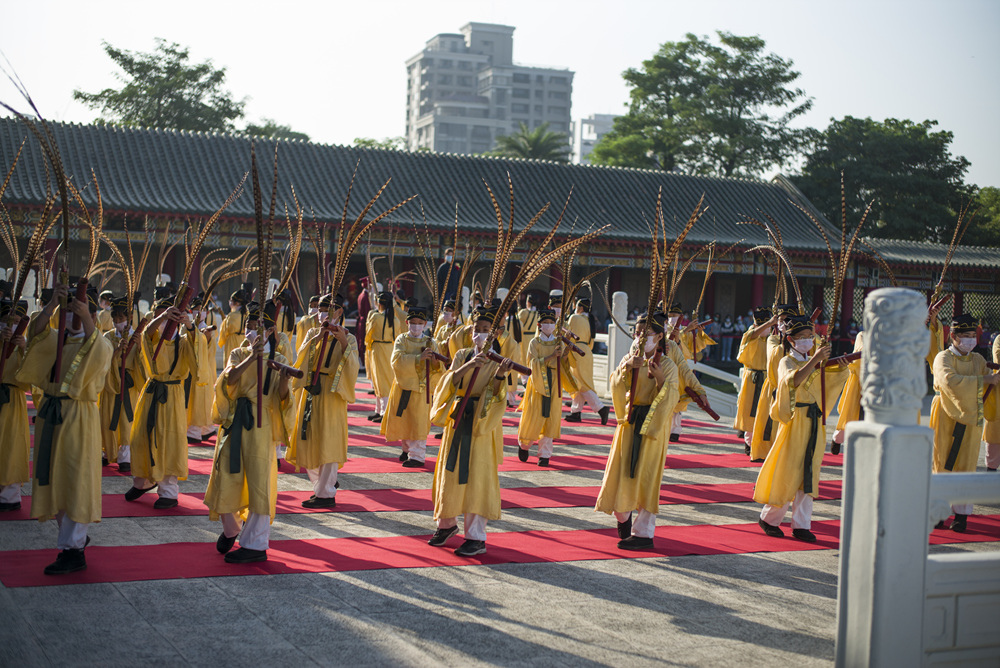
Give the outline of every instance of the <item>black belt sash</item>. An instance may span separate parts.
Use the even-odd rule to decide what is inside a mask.
[[[236,401],[234,414],[231,426],[223,430],[225,435],[229,436],[229,473],[233,474],[241,472],[241,459],[242,439],[243,431],[254,429],[254,417],[251,399],[245,397],[239,397]]]
[[[50,479],[52,455],[52,449],[55,427],[63,424],[62,401],[69,398],[65,396],[46,395],[37,416],[44,421],[38,448],[35,471],[39,486],[46,486],[50,484]]]
[[[308,438],[308,428],[313,415],[313,401],[314,397],[320,394],[322,387],[322,376],[327,374],[320,373],[318,381],[314,384],[305,387],[306,392],[301,429],[300,435],[303,440]]]
[[[0,406],[6,405],[10,400],[10,391],[11,385],[4,383],[0,385]]]
[[[762,390],[763,385],[766,378],[766,370],[756,370],[750,369],[750,379],[754,386],[754,392],[750,410],[750,417],[756,417],[757,413],[757,408]]]
[[[944,468],[948,471],[952,471],[954,467],[965,436],[967,426],[962,423],[956,422],[952,434],[953,439]]]
[[[459,468],[458,482],[461,486],[468,482],[471,445],[475,415],[476,398],[472,397],[466,406],[464,414],[460,416],[452,415],[455,425],[446,463],[446,471],[453,472],[457,463]]]
[[[542,396],[541,413],[543,418],[549,418],[551,413],[552,391],[553,387],[552,382],[552,367],[546,367],[547,382],[549,389],[549,396]]]
[[[189,374],[184,380],[184,401],[186,410],[189,406],[192,381],[192,375]]]
[[[634,478],[641,450],[642,438],[641,429],[648,414],[650,409],[650,405],[635,405],[631,422],[629,423],[633,425],[633,434],[630,458],[630,478]]]
[[[819,422],[822,412],[819,406],[815,403],[795,403],[796,408],[807,408],[806,417],[810,418],[810,433],[806,448],[804,461],[803,480],[803,489],[804,493],[809,494],[815,491],[813,484],[813,459],[818,442]]]
[[[179,385],[181,380],[161,381],[154,379],[150,379],[146,388],[146,393],[152,395],[152,400],[147,412],[146,429],[147,437],[151,434],[157,422],[158,409],[159,405],[167,402],[168,394],[167,385]],[[149,442],[150,462],[150,466],[155,466],[155,461],[153,455],[153,446],[151,438]]]
[[[395,413],[397,417],[401,417],[403,413],[407,407],[410,399],[411,394],[411,390],[402,390],[399,402]]]
[[[773,420],[770,416],[770,410],[768,416],[765,427],[762,437],[763,441],[768,441],[768,442],[772,440],[772,436]],[[772,391],[771,396],[772,404],[776,396],[776,391]]]
[[[121,412],[123,408],[128,422],[131,423],[134,418],[134,413],[129,390],[134,387],[134,381],[130,372],[127,369],[124,373],[124,389],[115,395],[110,426],[110,431],[116,431],[118,428]]]

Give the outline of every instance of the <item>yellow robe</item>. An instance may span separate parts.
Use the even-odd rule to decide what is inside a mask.
[[[983,439],[988,443],[996,444],[1000,442],[1000,410],[995,419],[988,419],[984,430]],[[992,351],[993,363],[1000,363],[1000,334],[994,340]],[[990,394],[991,397],[1000,391],[1000,387],[994,386],[993,390]]]
[[[117,461],[119,446],[123,443],[129,443],[132,425],[123,404],[120,410],[117,430],[110,430],[116,399],[120,396],[121,384],[121,353],[117,350],[121,339],[115,330],[103,334],[112,346],[113,354],[99,401],[102,441],[104,456],[111,462]],[[127,391],[129,402],[134,412],[136,408],[140,392],[145,384],[145,372],[142,364],[140,346],[136,343],[126,359],[125,372],[131,379],[131,386]]]
[[[380,426],[380,433],[385,436],[387,442],[403,440],[425,440],[430,430],[430,404],[427,400],[426,364],[418,359],[424,348],[429,347],[437,351],[437,345],[430,336],[415,338],[407,334],[400,334],[394,343],[391,358],[391,364],[394,377],[387,408]],[[404,391],[409,393],[405,408],[399,409]],[[431,361],[432,372],[436,369],[440,373],[441,361]],[[435,374],[432,374],[430,384],[432,394],[435,388]]]
[[[577,385],[577,392],[594,391],[593,369],[594,361],[593,356],[594,334],[591,330],[588,317],[584,314],[574,314],[568,319],[567,328],[579,337],[579,341],[575,341],[576,346],[584,351],[584,355],[580,356],[572,352],[568,357]]]
[[[839,415],[836,430],[844,430],[848,422],[860,420],[860,402],[861,392],[860,369],[860,358],[850,363],[848,367],[849,375],[838,405]],[[853,352],[860,352],[863,348],[864,332],[860,332],[856,338]]]
[[[928,366],[933,369],[934,361],[938,354],[947,348],[945,344],[943,327],[937,317],[934,317],[929,324],[930,338],[929,351],[926,359]]]
[[[198,365],[197,372],[192,375],[187,414],[187,425],[198,427],[208,427],[214,423],[212,412],[212,407],[214,396],[213,385],[218,377],[214,360],[214,355],[208,339],[208,335],[200,331],[195,334],[195,345],[197,349],[197,358],[206,362]]]
[[[44,392],[45,398],[35,422],[37,438],[32,483],[31,517],[45,521],[62,511],[73,521],[81,523],[99,522],[101,518],[101,426],[97,402],[112,356],[112,346],[96,329],[89,337],[67,339],[63,347],[61,384],[50,382],[50,374],[55,358],[58,334],[50,328],[44,328],[42,332],[32,337],[16,379],[18,383],[36,385]],[[51,448],[49,484],[41,485],[39,479],[42,434],[45,430],[46,407],[50,401],[57,401],[60,396],[62,423],[54,426]]]
[[[212,418],[221,428],[214,455],[212,470],[204,499],[205,505],[209,508],[211,519],[216,520],[220,514],[241,513],[246,510],[261,515],[268,515],[274,521],[277,492],[277,464],[274,452],[272,435],[276,429],[284,435],[293,427],[294,409],[291,391],[283,401],[278,395],[278,373],[272,373],[269,391],[264,397],[264,411],[261,417],[262,427],[257,429],[257,375],[254,363],[241,375],[235,386],[229,386],[228,379],[232,367],[244,361],[251,353],[250,347],[242,347],[233,351],[227,367],[215,382]],[[239,400],[244,398],[249,401],[251,428],[247,429],[237,423],[236,429],[240,429],[240,454],[238,472],[232,473],[230,458],[233,446],[233,424]],[[274,360],[287,365],[287,359],[277,354]]]
[[[165,341],[154,363],[152,358],[160,338],[159,332],[145,329],[141,337],[141,353],[147,379],[139,398],[131,433],[131,467],[133,476],[156,482],[172,475],[183,481],[188,476],[187,413],[184,400],[184,378],[198,373],[199,361],[197,357],[196,333],[180,325],[181,335],[173,341]],[[154,394],[164,392],[166,401],[157,405],[156,421],[152,431],[147,432],[147,417],[154,403]],[[171,372],[176,348],[178,361]]]
[[[523,399],[520,408],[521,416],[518,427],[518,441],[526,445],[536,442],[542,437],[559,438],[562,413],[562,404],[554,398],[557,392],[556,379],[560,366],[557,361],[544,359],[556,351],[558,340],[543,341],[537,336],[531,339],[528,348],[528,365],[533,372],[528,379]],[[548,418],[543,415],[544,399],[549,399]]]
[[[97,312],[95,324],[98,331],[103,334],[108,332],[114,330],[114,321],[109,310],[102,309]]]
[[[674,404],[673,413],[679,413],[684,411],[691,401],[686,392],[686,387],[691,387],[694,392],[704,397],[707,393],[696,377],[693,370],[684,356],[680,345],[673,341],[668,340],[666,344],[667,350],[667,356],[676,366],[678,373],[678,398]]]
[[[764,385],[766,385],[767,347],[766,337],[751,337],[752,328],[742,335],[737,360],[745,367],[738,396],[736,416],[733,425],[734,429],[753,432],[754,424],[760,402],[760,398],[764,396]],[[753,401],[755,396],[756,386],[754,382],[755,374],[760,378],[762,383],[757,402]]]
[[[758,475],[754,491],[754,501],[779,507],[792,501],[798,490],[803,489],[811,496],[817,497],[820,468],[825,450],[826,440],[821,418],[817,416],[817,433],[814,450],[809,461],[811,474],[807,490],[805,471],[806,458],[813,420],[807,415],[811,409],[821,413],[822,402],[820,371],[815,369],[800,386],[794,387],[794,374],[808,363],[788,355],[782,357],[778,365],[776,398],[771,407],[771,415],[776,424],[776,436]],[[848,370],[831,367],[826,370],[826,406],[828,415],[848,378]],[[798,406],[798,404],[814,404],[816,408],[809,406]]]
[[[780,335],[775,334],[767,336],[766,345],[766,377],[757,408],[751,445],[751,460],[764,459],[767,455],[776,436],[778,426],[771,418],[770,410],[778,380],[778,364],[784,356]],[[772,423],[769,438],[764,438],[768,420]]]
[[[372,383],[376,396],[381,397],[388,396],[391,390],[393,379],[391,361],[392,348],[396,337],[407,330],[406,323],[395,316],[395,329],[388,320],[385,313],[374,311],[369,313],[366,325],[365,345],[366,349],[366,372]]]
[[[522,359],[527,366],[529,357],[528,347],[532,339],[536,336],[538,322],[537,309],[521,308],[517,314],[521,324],[522,334],[521,348],[522,354]]]
[[[1000,397],[994,388],[987,402],[983,399],[986,386],[983,382],[983,375],[988,372],[985,359],[977,353],[959,356],[949,347],[938,354],[934,361],[933,369],[935,396],[932,403],[929,426],[934,430],[934,451],[933,472],[974,472],[977,467],[984,423],[984,419],[996,420],[1000,402]],[[957,424],[964,426],[964,432],[953,466],[947,466]]]
[[[225,316],[217,332],[217,343],[219,347],[223,349],[223,365],[228,364],[231,353],[234,349],[240,347],[244,341],[245,329],[245,315],[240,313],[240,311],[233,311]]]
[[[473,346],[472,337],[472,330],[473,326],[470,322],[456,328],[449,338],[448,342],[449,356],[454,359],[459,351]]]
[[[360,365],[356,338],[348,333],[348,344],[346,352],[331,334],[328,339],[327,350],[322,360],[317,360],[322,340],[321,335],[299,348],[295,367],[304,371],[303,379],[292,379],[293,389],[304,389],[311,384],[316,365],[320,363],[319,392],[314,396],[306,390],[298,394],[294,425],[289,434],[288,449],[285,458],[292,465],[313,470],[324,464],[337,463],[340,469],[347,460],[347,442],[348,436],[347,405],[355,400],[355,386]],[[311,418],[303,437],[303,419],[311,397]]]
[[[307,314],[300,318],[296,324],[295,333],[295,346],[296,350],[301,346],[310,330],[319,327],[321,323],[319,314]]]
[[[668,338],[676,343],[681,347],[684,357],[689,361],[697,361],[694,357],[710,345],[716,345],[716,342],[709,337],[702,328],[696,329],[694,333],[690,332],[684,333],[682,327],[676,327],[668,331]]]
[[[24,351],[20,348],[15,348],[7,360],[3,373],[2,383],[7,386],[9,397],[7,403],[0,405],[0,487],[29,481],[30,431],[26,403],[26,394],[31,388],[30,383],[19,382],[16,377],[24,358]]]
[[[444,321],[444,317],[442,313],[438,318],[435,326],[433,335],[438,344],[438,350],[451,358],[451,352],[448,348],[448,340],[461,325],[463,324],[456,319],[449,323]]]
[[[657,389],[656,380],[648,378],[648,361],[644,360],[642,366],[636,369],[637,382],[634,406],[649,408],[640,428],[641,441],[633,478],[631,465],[636,425],[628,423],[627,418],[632,370],[620,364],[611,375],[611,392],[616,415],[621,416],[615,432],[595,510],[606,513],[625,512],[642,509],[655,514],[659,507],[659,500],[671,419],[678,397],[679,371],[668,355],[659,361],[665,377],[663,386]]]
[[[500,366],[489,360],[482,366],[474,384],[468,405],[475,414],[469,451],[467,483],[459,483],[462,464],[461,450],[457,449],[453,470],[447,470],[448,455],[460,445],[452,442],[456,426],[451,415],[459,406],[474,372],[470,370],[463,379],[463,388],[457,388],[452,381],[454,372],[471,358],[476,350],[469,348],[458,352],[454,357],[451,369],[445,373],[433,399],[431,415],[433,424],[445,427],[435,468],[432,486],[435,520],[471,513],[490,519],[499,519],[501,512],[500,492],[497,468],[503,457],[502,419],[506,405],[506,387],[503,383],[498,393],[493,392],[494,378]]]

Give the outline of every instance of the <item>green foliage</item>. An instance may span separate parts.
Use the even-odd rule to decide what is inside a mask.
[[[933,130],[937,121],[917,123],[907,120],[888,119],[883,122],[847,116],[840,120],[834,120],[820,136],[814,151],[807,156],[801,175],[792,180],[827,218],[836,223],[841,217],[840,180],[843,171],[847,201],[848,220],[858,221],[867,203],[875,200],[864,234],[886,238],[948,242],[963,201],[967,201],[971,194],[962,181],[970,163],[963,156],[953,157],[949,151],[953,136],[951,132]]]
[[[602,138],[590,155],[593,163],[673,171],[678,169],[690,174],[728,176],[757,175],[798,155],[814,138],[815,130],[790,128],[790,123],[810,109],[813,102],[802,89],[789,87],[799,78],[790,61],[764,51],[766,42],[757,36],[744,37],[718,31],[719,45],[689,33],[683,42],[668,42],[638,69],[628,69],[622,76],[631,87],[628,113],[616,119],[614,129]]]
[[[244,132],[252,136],[276,139],[294,139],[298,140],[309,141],[310,137],[305,133],[294,131],[287,125],[280,125],[273,119],[263,118],[260,125],[254,124],[248,124]]]
[[[568,162],[570,148],[568,142],[568,137],[565,133],[548,131],[549,123],[543,123],[533,130],[529,129],[525,123],[521,122],[517,131],[512,134],[497,137],[495,149],[487,155],[502,157],[543,160],[558,162]]]
[[[978,190],[970,211],[975,211],[975,215],[963,239],[963,244],[981,246],[1000,247],[1000,188],[989,186]]]
[[[226,68],[216,69],[210,60],[196,64],[189,64],[189,49],[157,37],[154,53],[126,51],[103,42],[104,51],[125,73],[115,75],[123,84],[120,89],[108,88],[96,93],[74,90],[73,97],[91,108],[100,110],[101,116],[94,122],[118,125],[197,131],[234,131],[234,121],[243,117],[246,100],[234,100],[231,93],[223,88]]]
[[[365,137],[355,138],[353,142],[354,146],[365,148],[407,151],[406,138],[401,136],[397,137],[389,137],[379,140],[372,138]]]

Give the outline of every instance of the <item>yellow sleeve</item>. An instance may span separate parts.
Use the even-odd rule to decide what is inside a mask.
[[[97,401],[106,379],[113,352],[113,347],[110,342],[95,329],[77,353],[71,367],[64,376],[61,391],[74,400],[83,401]]]
[[[982,373],[971,375],[960,374],[954,365],[955,357],[948,349],[936,355],[933,366],[934,384],[935,388],[940,394],[942,407],[953,420],[966,424],[977,424],[981,418],[984,386]],[[985,364],[983,359],[983,372],[985,369]]]
[[[391,365],[394,375],[396,384],[403,390],[416,391],[420,389],[422,376],[424,372],[424,366],[419,359],[420,355],[405,352],[407,335],[401,333],[393,343],[393,349],[391,355]]]
[[[641,428],[641,434],[663,434],[670,428],[674,409],[679,400],[678,379],[678,369],[669,357],[661,357],[661,368],[664,374],[664,383],[660,388],[650,405],[650,410]]]

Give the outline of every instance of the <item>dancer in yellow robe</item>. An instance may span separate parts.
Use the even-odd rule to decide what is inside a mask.
[[[16,377],[24,357],[27,342],[23,334],[14,338],[14,328],[6,322],[12,310],[17,317],[25,316],[28,304],[24,302],[16,307],[5,301],[0,307],[0,351],[9,344],[12,348],[11,355],[6,361],[0,381],[0,512],[18,510],[21,506],[21,486],[29,480],[30,435],[25,393],[31,390],[30,384],[19,382]]]
[[[703,397],[707,394],[694,373],[693,368],[697,354],[707,346],[716,344],[704,332],[702,328],[697,328],[695,321],[683,328],[679,326],[680,318],[683,313],[681,304],[675,302],[666,310],[664,326],[664,333],[669,343],[665,345],[668,355],[678,368],[679,378],[679,398],[674,408],[670,429],[669,442],[679,442],[682,431],[682,416],[692,399],[685,393],[688,387]],[[696,350],[692,351],[692,336],[696,339],[698,345]]]
[[[56,560],[45,568],[45,574],[65,574],[86,568],[87,524],[101,521],[101,424],[97,403],[112,356],[112,345],[97,330],[93,319],[97,311],[97,294],[88,292],[87,302],[69,299],[66,333],[48,327],[59,299],[67,298],[67,286],[59,284],[53,291],[53,299],[30,321],[27,351],[15,379],[22,385],[35,385],[43,391],[44,397],[35,420],[36,439],[32,483],[31,516],[41,521],[56,518],[59,528],[57,547],[61,550]],[[60,336],[65,336],[58,382],[53,381],[51,374]],[[75,318],[81,326],[74,328],[72,322]]]
[[[860,359],[850,362],[848,366],[849,375],[838,404],[838,420],[831,444],[831,454],[839,454],[846,435],[846,427],[849,422],[860,420],[862,416],[860,402],[861,394]],[[862,351],[864,346],[864,332],[859,332],[855,340],[853,352],[857,353]]]
[[[820,368],[830,357],[830,345],[819,346],[812,355],[807,354],[815,347],[813,324],[807,316],[796,315],[787,320],[781,350],[785,353],[778,365],[776,393],[771,408],[772,418],[778,425],[774,442],[759,472],[754,491],[754,501],[763,504],[758,525],[771,537],[782,537],[781,523],[791,504],[793,537],[806,542],[815,542],[816,536],[810,531],[813,499],[818,493],[820,467],[825,450],[825,436],[822,425],[824,399]],[[826,369],[825,407],[828,415],[847,380],[848,372],[845,363]]]
[[[771,446],[777,430],[777,426],[771,416],[770,411],[778,381],[777,376],[778,364],[785,354],[782,348],[782,338],[785,326],[790,318],[799,314],[797,306],[790,304],[780,304],[775,308],[776,324],[776,332],[766,338],[766,376],[758,404],[754,422],[750,456],[752,462],[763,462]]]
[[[365,342],[366,352],[366,371],[372,383],[375,394],[375,411],[367,419],[377,423],[381,422],[391,389],[393,380],[391,361],[392,347],[398,334],[405,330],[405,325],[398,315],[393,305],[393,295],[389,292],[381,292],[378,297],[378,312],[368,313]]]
[[[977,467],[984,420],[997,420],[1000,403],[997,386],[1000,373],[991,373],[984,358],[973,350],[977,343],[976,334],[977,320],[968,314],[960,314],[953,318],[949,336],[950,346],[936,355],[933,367],[935,396],[932,403],[929,426],[934,430],[934,449],[933,472],[974,472]],[[973,504],[952,504],[954,516],[951,529],[957,532],[965,532],[968,516],[972,513]],[[986,387],[994,386],[987,401],[983,401]],[[945,528],[943,521],[938,528]]]
[[[481,307],[473,313],[473,347],[462,350],[452,359],[451,369],[445,374],[433,399],[431,416],[434,423],[444,427],[444,435],[437,459],[432,486],[434,513],[437,529],[429,542],[432,546],[442,546],[458,532],[457,515],[464,515],[465,541],[455,552],[459,556],[475,556],[486,552],[486,524],[489,519],[499,519],[501,511],[498,465],[503,455],[502,420],[506,405],[506,380],[511,364],[509,358],[500,364],[489,359],[483,350],[497,312],[487,307]],[[455,419],[465,393],[471,395],[463,414]],[[475,383],[470,382],[477,367]]]
[[[448,345],[449,339],[461,325],[459,315],[456,311],[456,305],[455,300],[450,299],[444,301],[442,305],[441,312],[435,325],[433,336],[437,344],[439,352],[445,355],[451,355]]]
[[[578,299],[576,305],[576,313],[567,320],[567,329],[578,337],[575,346],[584,352],[583,356],[573,353],[567,358],[578,386],[572,396],[570,415],[565,418],[567,422],[582,422],[581,409],[585,403],[600,416],[602,426],[608,423],[610,408],[603,403],[596,392],[593,377],[593,368],[594,364],[593,351],[596,333],[596,322],[591,312],[591,301],[587,299]]]
[[[1000,410],[994,419],[990,419],[986,421],[983,438],[986,443],[986,463],[987,471],[995,472],[1000,466]],[[996,364],[1000,364],[1000,335],[996,335],[992,347],[992,361]],[[990,394],[996,394],[999,390],[995,388]]]
[[[427,439],[430,429],[430,405],[427,396],[434,391],[434,380],[437,374],[428,377],[428,368],[432,371],[441,369],[441,363],[433,355],[437,352],[435,340],[425,331],[428,316],[426,309],[416,306],[410,306],[407,315],[408,331],[399,335],[394,343],[391,360],[394,377],[387,408],[381,424],[380,432],[388,442],[400,441],[402,450],[400,459],[404,468],[423,468],[426,456]]]
[[[305,372],[303,378],[293,380],[293,388],[305,390],[298,395],[294,427],[289,435],[289,445],[285,460],[294,465],[305,468],[313,485],[314,496],[301,504],[308,508],[329,508],[335,506],[338,471],[347,460],[347,442],[348,436],[347,405],[355,400],[355,386],[360,365],[356,338],[342,327],[343,297],[336,295],[329,306],[329,321],[335,324],[330,328],[317,328],[309,331],[298,351],[295,367]],[[318,382],[314,383],[316,368],[319,369]]]
[[[298,348],[304,340],[309,330],[319,327],[325,317],[325,312],[321,317],[320,310],[320,295],[315,295],[310,298],[308,305],[308,312],[301,317],[296,324],[295,329],[295,347]]]
[[[102,429],[103,465],[116,461],[120,473],[131,473],[131,454],[130,443],[132,423],[140,392],[146,381],[139,343],[133,344],[126,357],[123,375],[122,356],[132,339],[133,331],[129,326],[128,301],[123,297],[112,300],[111,312],[114,326],[105,336],[113,347],[113,356],[99,401]],[[121,392],[124,374],[125,391]]]
[[[214,398],[214,385],[217,378],[213,340],[215,332],[208,323],[203,296],[199,295],[192,302],[192,317],[197,331],[194,337],[197,359],[205,361],[198,366],[197,372],[190,377],[187,413],[187,438],[189,444],[200,443],[217,431],[212,415],[212,406]]]
[[[529,344],[527,363],[532,372],[528,379],[523,400],[520,408],[521,416],[518,426],[518,456],[521,462],[528,462],[530,446],[538,441],[538,466],[548,466],[553,452],[553,440],[560,437],[561,421],[561,405],[553,403],[557,393],[558,377],[561,367],[570,365],[567,357],[570,351],[555,334],[557,325],[555,311],[551,309],[537,310],[537,332]]]
[[[126,501],[135,501],[145,493],[158,487],[159,498],[153,504],[154,509],[169,509],[178,506],[179,481],[188,479],[187,413],[185,405],[183,382],[190,375],[197,375],[200,362],[197,357],[197,332],[188,315],[173,306],[170,299],[162,299],[154,305],[154,316],[140,337],[141,352],[147,379],[139,398],[131,433],[131,446],[133,485],[125,494]],[[153,355],[160,342],[168,320],[178,324],[173,340],[165,340],[155,361]]]
[[[228,563],[252,563],[266,560],[271,525],[275,516],[277,489],[277,462],[273,454],[273,432],[279,431],[284,441],[294,422],[294,408],[289,388],[289,376],[286,370],[275,370],[265,365],[263,405],[258,405],[256,362],[261,356],[287,368],[288,360],[279,354],[270,355],[274,329],[274,321],[265,315],[267,330],[264,338],[256,338],[261,309],[248,309],[245,337],[246,345],[233,351],[226,367],[216,381],[214,391],[213,420],[222,427],[204,500],[212,520],[221,520],[223,529],[215,545]],[[230,553],[238,535],[241,547]],[[261,426],[257,426],[258,410],[260,414]]]
[[[744,366],[738,396],[736,413],[733,428],[744,432],[745,454],[750,455],[755,421],[767,374],[767,335],[771,327],[778,322],[769,307],[762,306],[755,309],[753,313],[754,324],[742,336],[736,360]]]
[[[223,364],[227,364],[231,352],[242,344],[244,338],[246,306],[250,298],[242,290],[238,290],[231,295],[229,303],[230,311],[223,320],[217,334],[218,345],[223,351]]]
[[[114,298],[114,293],[108,289],[100,293],[98,301],[99,308],[95,322],[97,328],[100,333],[104,334],[110,331],[114,328],[114,323],[111,311]]]
[[[611,376],[611,390],[618,421],[595,509],[615,516],[618,525],[619,549],[640,550],[652,548],[667,446],[668,427],[678,395],[679,379],[678,370],[670,356],[666,354],[663,321],[655,315],[639,317],[636,328],[637,333],[645,332],[644,339],[634,341],[632,348]],[[636,396],[630,396],[633,374],[636,379]],[[638,511],[633,524],[632,511]]]
[[[527,365],[528,355],[528,346],[531,340],[537,334],[538,318],[537,312],[539,299],[535,294],[528,294],[525,302],[526,306],[518,311],[518,317],[521,323],[522,337],[521,347],[522,349],[522,358]]]
[[[684,313],[679,302],[672,303],[667,311],[668,321],[666,333],[669,338],[679,344],[686,360],[692,363],[697,362],[705,349],[711,345],[716,345],[715,341],[708,336],[703,327],[698,325],[697,313],[689,324],[683,327],[680,326],[680,320]]]

